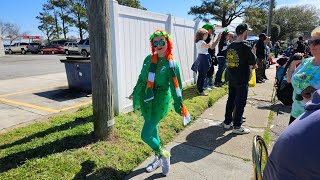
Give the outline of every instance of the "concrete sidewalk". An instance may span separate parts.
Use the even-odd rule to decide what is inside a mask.
[[[128,179],[156,179],[160,178],[167,179],[202,179],[233,180],[247,180],[253,178],[253,168],[251,160],[252,142],[254,135],[263,135],[264,130],[267,126],[271,103],[271,99],[275,74],[275,64],[267,70],[268,81],[249,89],[249,93],[244,115],[247,121],[242,125],[252,130],[250,134],[242,135],[231,134],[232,130],[226,131],[219,125],[224,119],[225,108],[227,96],[223,97],[210,108],[205,111],[192,125],[188,127],[171,142],[165,148],[171,152],[171,167],[169,175],[165,178],[162,174],[161,167],[154,172],[150,173],[145,173],[145,168],[154,158],[150,157],[125,178]]]
[[[69,111],[70,109],[74,109],[91,104],[92,98],[85,93],[73,91],[68,89],[68,84],[66,74],[65,72],[61,73],[51,74],[4,80],[0,80],[0,133],[8,131],[16,127],[22,126],[31,123],[46,120],[51,116],[61,112]]]

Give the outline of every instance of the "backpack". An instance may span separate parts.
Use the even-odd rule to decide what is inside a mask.
[[[288,69],[290,65],[293,60],[294,59],[290,58],[287,63],[282,74],[280,79],[277,83],[277,88],[276,95],[279,101],[283,103],[284,105],[289,106],[287,105],[292,105],[293,101],[292,97],[293,95],[293,87],[291,83],[284,82],[284,85],[282,85],[283,79],[284,77],[287,73],[287,69]]]

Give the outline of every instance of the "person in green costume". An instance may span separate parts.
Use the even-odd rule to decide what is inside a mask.
[[[152,53],[145,58],[142,69],[135,87],[132,94],[128,97],[133,100],[133,106],[135,111],[140,110],[145,121],[142,129],[141,136],[142,140],[152,148],[155,153],[155,160],[147,166],[146,171],[150,173],[162,165],[162,171],[164,175],[168,174],[170,167],[170,154],[167,150],[162,149],[158,132],[158,123],[167,115],[172,97],[174,101],[174,108],[177,113],[184,116],[184,125],[188,124],[191,120],[191,117],[183,103],[182,95],[182,86],[178,62],[173,60],[173,46],[170,35],[166,31],[156,30],[150,37]]]

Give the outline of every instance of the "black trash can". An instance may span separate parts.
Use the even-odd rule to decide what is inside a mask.
[[[61,60],[60,61],[65,64],[66,73],[68,82],[69,89],[84,92],[90,94],[92,93],[91,78],[91,64],[90,57],[67,57],[67,59]]]

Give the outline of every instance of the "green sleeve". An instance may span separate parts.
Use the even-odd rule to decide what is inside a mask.
[[[133,90],[133,94],[132,92],[133,95],[134,93],[135,92],[137,88],[141,83],[146,84],[147,78],[147,76],[151,60],[151,55],[148,55],[145,59],[143,63],[143,64],[139,77],[135,86]]]
[[[181,93],[182,95],[182,83],[180,74],[180,70],[179,65],[176,60],[175,63],[175,72],[173,72],[170,68],[171,72],[170,79],[170,86],[171,94],[173,98],[174,102],[174,108],[177,113],[181,115],[182,113],[181,109],[181,105],[183,102],[183,101],[182,97],[178,97],[176,91],[174,84],[171,82],[173,82],[172,79],[175,73],[176,77],[177,77],[180,88]]]

